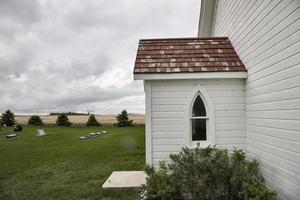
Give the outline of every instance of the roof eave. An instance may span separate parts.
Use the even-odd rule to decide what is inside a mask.
[[[134,74],[134,80],[165,80],[184,79],[246,79],[247,77],[247,72],[245,71],[241,71],[237,72],[204,72],[184,73],[138,73]]]

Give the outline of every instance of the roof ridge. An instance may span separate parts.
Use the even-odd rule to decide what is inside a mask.
[[[140,41],[154,41],[169,40],[204,40],[219,39],[229,39],[229,38],[225,36],[222,36],[218,37],[191,37],[175,38],[156,38],[144,39],[140,39]]]

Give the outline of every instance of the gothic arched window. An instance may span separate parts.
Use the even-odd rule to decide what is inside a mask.
[[[206,112],[205,106],[203,101],[199,94],[197,96],[194,102],[192,109],[191,118],[190,116],[192,128],[192,141],[203,141],[207,140],[207,122],[208,118]]]

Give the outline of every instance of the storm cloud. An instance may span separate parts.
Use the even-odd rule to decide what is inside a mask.
[[[189,37],[196,36],[199,13],[200,1],[196,0],[183,1],[179,0],[93,0],[86,1],[82,0],[0,0],[0,111],[10,109],[19,114],[76,111],[80,112],[93,111],[100,114],[114,114],[123,109],[136,113],[144,113],[144,97],[142,81],[134,81],[132,73],[138,40],[142,38],[175,37]]]

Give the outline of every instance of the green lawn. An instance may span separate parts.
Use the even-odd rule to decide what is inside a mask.
[[[101,186],[113,171],[118,170],[142,170],[145,162],[144,126],[140,126],[127,128],[120,128],[108,126],[99,128],[91,127],[66,127],[48,126],[43,128],[47,134],[45,137],[36,137],[35,134],[36,127],[25,127],[19,139],[5,141],[5,135],[10,129],[3,129],[0,133],[0,199],[17,200],[29,200],[33,199],[40,200],[60,200],[67,199],[71,200],[82,199],[103,199],[107,200],[116,199],[136,199],[137,195],[135,191],[102,191]],[[91,132],[101,131],[106,129],[109,133],[91,139],[80,141],[79,137]]]

